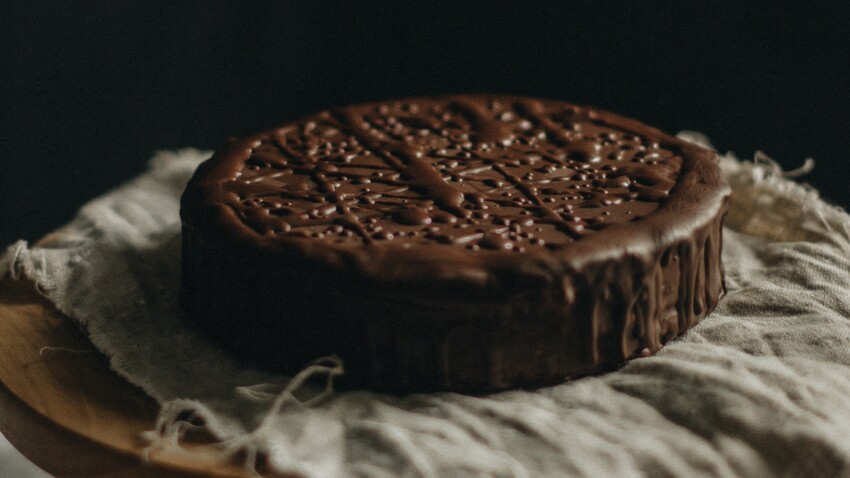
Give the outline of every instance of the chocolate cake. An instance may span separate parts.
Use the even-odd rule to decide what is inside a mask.
[[[329,110],[245,139],[232,139],[198,169],[182,197],[183,249],[182,303],[192,321],[223,347],[250,363],[278,372],[295,373],[316,358],[333,354],[343,358],[349,386],[402,391],[446,390],[476,392],[559,383],[565,379],[614,367],[642,353],[653,352],[712,312],[725,289],[721,259],[721,227],[729,192],[712,152],[632,120],[602,111],[556,101],[485,95],[463,95],[381,102]]]

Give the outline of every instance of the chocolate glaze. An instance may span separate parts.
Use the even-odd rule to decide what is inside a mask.
[[[254,363],[283,372],[294,372],[317,356],[335,353],[346,361],[350,384],[382,389],[482,391],[545,384],[619,364],[646,348],[653,352],[713,310],[724,289],[720,256],[722,219],[730,192],[716,164],[716,153],[682,141],[639,123],[606,112],[554,101],[499,96],[467,95],[366,104],[327,111],[246,139],[233,139],[198,169],[183,197],[181,213],[184,230],[183,303],[193,320],[225,346]]]

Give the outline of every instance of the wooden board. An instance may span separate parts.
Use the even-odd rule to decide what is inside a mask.
[[[142,432],[153,429],[158,406],[154,400],[113,372],[104,356],[98,353],[73,321],[61,315],[26,281],[0,280],[0,430],[19,451],[36,464],[52,474],[62,477],[152,477],[207,476],[232,478],[250,476],[235,463],[221,464],[223,458],[212,445],[193,445],[191,454],[159,450],[146,459],[142,456],[147,445],[141,438]]]

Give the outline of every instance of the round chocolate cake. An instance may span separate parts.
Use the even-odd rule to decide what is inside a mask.
[[[222,346],[246,361],[277,372],[294,373],[316,358],[333,354],[345,361],[345,382],[355,387],[403,391],[445,390],[475,392],[550,384],[619,365],[642,353],[652,353],[714,309],[724,289],[720,231],[729,193],[713,153],[632,120],[597,110],[556,101],[485,95],[465,95],[392,101],[332,109],[245,139],[234,139],[199,167],[182,197],[183,249],[182,302],[192,321]]]

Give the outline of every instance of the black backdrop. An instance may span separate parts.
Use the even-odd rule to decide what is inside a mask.
[[[850,147],[850,61],[844,49],[850,45],[850,10],[841,2],[804,2],[782,9],[769,2],[590,2],[487,4],[419,2],[413,9],[392,1],[356,6],[351,2],[184,2],[18,2],[0,1],[0,245],[18,238],[33,240],[70,219],[80,204],[141,171],[154,150],[187,146],[215,148],[229,135],[247,134],[330,106],[391,97],[467,91],[501,92],[540,96],[599,106],[674,132],[686,128],[707,132],[718,147],[748,157],[761,148],[789,169],[811,155],[818,165],[807,179],[833,201],[848,206],[846,161]]]

